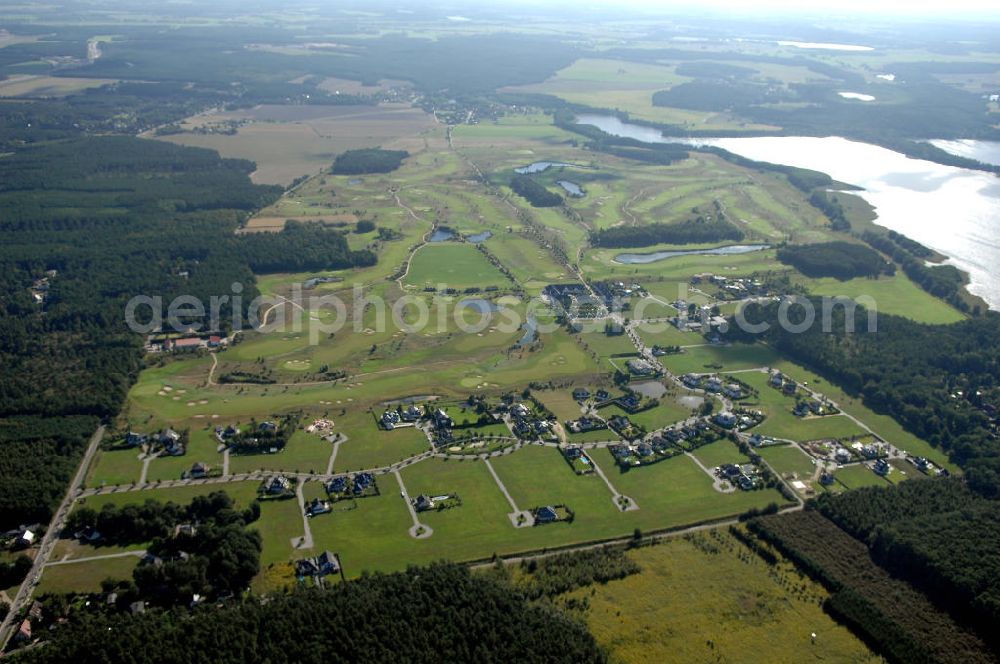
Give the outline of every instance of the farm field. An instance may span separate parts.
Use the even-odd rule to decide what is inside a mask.
[[[97,593],[101,591],[101,582],[106,579],[131,579],[132,572],[140,560],[139,556],[128,556],[56,565],[47,565],[36,592],[40,595],[48,593]]]
[[[217,150],[223,156],[254,160],[258,166],[252,177],[258,183],[287,185],[296,177],[314,174],[330,165],[337,154],[349,149],[380,146],[387,147],[395,140],[417,135],[435,126],[432,117],[420,110],[403,105],[361,106],[276,106],[259,106],[243,111],[211,112],[188,118],[181,126],[186,132],[156,137],[175,143]],[[231,123],[239,125],[235,135],[189,133],[195,128],[226,125]]]
[[[783,560],[773,569],[725,530],[719,529],[671,539],[627,553],[643,570],[629,577],[575,591],[568,596],[589,601],[589,608],[584,615],[587,625],[614,662],[677,661],[718,661],[765,662],[807,660],[874,663],[881,661],[859,639],[824,612],[821,605],[828,593],[818,584],[800,577],[791,563]],[[809,637],[816,633],[815,644]]]
[[[609,108],[627,112],[637,118],[668,124],[719,130],[743,129],[765,129],[766,127],[749,126],[724,114],[657,107],[652,106],[652,93],[691,79],[675,74],[674,67],[596,58],[584,58],[561,70],[546,82],[512,88],[508,91],[551,94],[567,101],[599,108]]]

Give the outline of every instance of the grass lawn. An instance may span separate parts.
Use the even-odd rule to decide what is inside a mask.
[[[148,489],[137,491],[124,491],[87,497],[78,500],[75,506],[86,505],[98,511],[106,504],[113,504],[119,506],[130,504],[141,504],[149,500],[187,504],[196,496],[207,495],[216,491],[224,491],[232,497],[238,506],[245,507],[257,498],[258,482],[231,482],[223,484],[202,484],[168,488]]]
[[[850,396],[834,384],[826,381],[801,366],[785,360],[774,363],[774,368],[778,369],[800,382],[808,381],[810,386],[839,404],[842,410],[856,417],[867,425],[877,434],[897,447],[917,456],[923,456],[954,473],[961,473],[960,469],[948,459],[947,455],[927,442],[904,430],[901,425],[889,416],[875,413],[863,404],[861,400]]]
[[[647,431],[652,431],[666,427],[674,423],[685,420],[691,416],[692,409],[678,402],[676,395],[668,392],[661,397],[658,406],[633,414],[624,413],[635,424],[645,427]],[[604,412],[602,409],[602,417]]]
[[[815,467],[811,457],[806,454],[795,445],[775,445],[761,448],[756,451],[773,467],[775,471],[783,476],[795,474],[800,479],[808,479],[812,477]]]
[[[815,295],[832,296],[844,296],[854,298],[865,296],[873,298],[878,312],[903,316],[926,324],[941,324],[952,323],[964,320],[966,316],[944,301],[926,292],[900,271],[892,277],[884,276],[877,279],[858,278],[846,281],[840,281],[833,278],[815,279],[803,279],[802,283]],[[864,326],[865,320],[859,317],[858,324]]]
[[[726,464],[739,464],[748,463],[749,459],[741,453],[733,442],[724,438],[698,448],[693,453],[707,468],[714,468]]]
[[[655,345],[666,346],[684,346],[705,344],[705,339],[700,334],[678,330],[675,326],[665,322],[659,323],[645,323],[637,325],[636,330],[640,338],[649,348]]]
[[[887,479],[876,475],[873,471],[862,464],[856,464],[839,469],[834,474],[834,478],[850,489],[855,489],[868,486],[880,486],[885,487],[893,483]]]
[[[130,484],[139,480],[142,468],[142,463],[139,459],[140,450],[136,449],[110,451],[101,449],[88,475],[87,486],[94,487]]]
[[[261,501],[261,518],[249,526],[259,531],[263,541],[263,551],[261,557],[261,563],[262,567],[274,562],[287,561],[291,555],[296,551],[292,544],[292,538],[300,538],[303,534],[303,527],[302,516],[297,500],[293,498],[281,500],[269,500]]]
[[[428,244],[420,248],[413,256],[408,273],[405,279],[406,283],[420,287],[444,285],[451,288],[462,289],[473,286],[482,287],[492,286],[506,287],[511,283],[497,268],[490,264],[474,245],[467,243],[444,242]]]
[[[255,471],[260,469],[323,473],[326,469],[332,449],[331,443],[318,436],[300,430],[293,433],[285,448],[276,454],[230,455],[230,473],[235,474]]]
[[[769,385],[767,373],[760,372],[748,372],[738,374],[738,378],[758,391],[758,398],[743,402],[748,408],[758,408],[764,411],[768,418],[754,430],[762,435],[803,442],[825,438],[846,438],[866,434],[864,430],[844,415],[833,415],[802,418],[795,416],[792,411],[795,405],[794,397],[787,396]]]
[[[728,494],[722,494],[714,490],[711,479],[690,459],[683,455],[623,472],[617,471],[610,452],[606,449],[594,450],[593,458],[600,465],[618,491],[634,499],[639,506],[639,510],[627,513],[635,526],[646,530],[678,526],[740,513],[752,507],[766,507],[770,502],[785,503],[784,499],[776,490],[740,491]]]
[[[369,412],[351,412],[337,421],[336,429],[348,436],[348,441],[341,443],[334,466],[336,472],[383,466],[420,453],[429,448],[429,443],[425,434],[412,426],[386,431],[377,427],[374,419]]]
[[[560,422],[577,419],[581,416],[581,411],[579,403],[572,397],[572,388],[561,389],[548,391],[539,391],[534,394],[548,409],[552,411]],[[593,393],[594,389],[588,386],[587,390]]]
[[[218,450],[219,444],[212,428],[191,429],[189,433],[189,444],[185,455],[179,457],[161,456],[153,459],[150,463],[146,481],[181,479],[183,473],[190,470],[193,464],[200,462],[208,464],[212,468],[221,470],[223,462],[223,456]]]
[[[682,375],[689,372],[702,373],[724,370],[731,371],[771,366],[781,358],[776,352],[764,346],[735,344],[727,346],[708,345],[686,349],[682,354],[663,356],[660,360],[668,370],[677,375]]]
[[[800,576],[792,564],[784,561],[772,569],[725,530],[714,530],[630,551],[628,555],[639,564],[643,571],[626,578],[583,588],[569,595],[589,603],[584,620],[611,661],[624,663],[657,661],[712,662],[775,662],[780,661],[881,662],[858,638],[823,611],[822,602],[828,593],[818,584]],[[816,633],[815,643],[809,636]]]
[[[74,593],[100,593],[102,581],[109,578],[120,580],[132,579],[132,572],[141,559],[137,555],[59,565],[50,565],[45,567],[36,595]]]

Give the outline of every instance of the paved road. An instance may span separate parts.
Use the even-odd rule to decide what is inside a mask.
[[[71,508],[85,481],[88,469],[98,449],[105,432],[105,425],[100,425],[92,436],[74,477],[52,519],[37,551],[32,567],[12,603],[9,612],[0,625],[0,651],[5,647],[13,633],[15,619],[30,599],[41,577],[43,569],[51,555],[58,537],[64,526]]]
[[[296,497],[302,518],[303,522],[303,529],[304,533],[302,537],[298,537],[292,538],[291,542],[292,548],[312,549],[314,545],[309,519],[305,511],[305,503],[303,491],[304,489],[304,482],[300,481],[296,488]]]

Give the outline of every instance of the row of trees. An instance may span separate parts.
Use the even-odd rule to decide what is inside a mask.
[[[387,173],[395,170],[401,166],[403,160],[409,156],[408,151],[398,150],[386,150],[378,148],[365,148],[345,151],[337,156],[332,167],[332,174],[347,175],[382,173]]]
[[[550,191],[544,186],[529,176],[525,175],[516,175],[511,179],[510,186],[513,191],[527,200],[533,207],[555,207],[563,204],[563,199],[560,195]]]
[[[128,504],[120,506],[112,503],[105,504],[99,511],[84,505],[74,510],[67,519],[66,532],[75,533],[88,528],[96,529],[100,534],[102,544],[121,545],[146,542],[159,538],[169,538],[177,526],[183,523],[200,523],[211,522],[221,525],[252,523],[259,517],[259,505],[255,503],[245,510],[238,510],[232,498],[222,490],[203,496],[196,496],[188,506],[170,502],[164,503],[151,499],[141,504]]]
[[[781,262],[794,267],[807,276],[815,278],[834,277],[840,280],[847,280],[858,277],[874,278],[882,274],[893,274],[896,266],[887,261],[877,252],[866,245],[843,241],[828,242],[802,245],[790,245],[780,248],[776,255]]]
[[[880,251],[890,256],[901,265],[905,274],[929,293],[945,300],[962,311],[970,311],[968,304],[961,295],[965,285],[965,278],[959,269],[952,265],[927,265],[927,258],[933,254],[928,249],[904,236],[891,232],[887,236],[871,232],[867,232],[862,236],[866,242]]]
[[[664,243],[671,244],[691,244],[741,240],[744,236],[743,232],[734,225],[722,219],[708,220],[701,216],[671,223],[659,222],[642,225],[624,225],[600,229],[591,233],[590,242],[595,246],[614,248],[643,247]]]

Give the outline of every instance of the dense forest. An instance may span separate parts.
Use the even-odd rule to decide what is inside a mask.
[[[867,488],[837,496],[821,496],[818,506],[820,511],[847,532],[869,545],[874,560],[894,575],[906,580],[929,595],[937,605],[946,608],[962,623],[977,628],[985,639],[997,640],[992,628],[1000,622],[1000,502],[983,498],[968,489],[963,480],[949,478],[930,481],[906,482],[891,488]]]
[[[21,654],[24,662],[109,661],[148,662],[212,661],[217,663],[354,661],[383,662],[601,662],[605,659],[585,627],[547,603],[530,603],[510,584],[487,575],[476,575],[457,565],[441,564],[390,575],[377,574],[325,590],[305,589],[270,597],[266,603],[253,598],[219,607],[205,607],[192,615],[185,611],[148,612],[137,617],[119,614],[94,616],[58,630],[45,646]],[[110,630],[116,638],[106,638]]]
[[[799,245],[790,245],[778,249],[777,256],[780,261],[794,267],[807,276],[815,278],[833,277],[843,281],[859,277],[875,278],[882,274],[894,274],[896,266],[883,258],[879,253],[864,245],[843,241],[834,241],[822,243]]]
[[[513,191],[524,198],[534,207],[553,207],[561,205],[564,202],[562,196],[548,190],[540,183],[526,175],[515,175],[510,182],[510,186]]]
[[[108,136],[29,144],[0,160],[0,205],[5,211],[0,228],[0,396],[0,427],[3,452],[0,477],[11,490],[1,494],[13,509],[1,511],[6,526],[29,520],[47,521],[52,505],[61,495],[97,418],[115,415],[141,365],[143,339],[126,328],[125,305],[135,295],[161,296],[164,310],[176,295],[192,295],[207,303],[211,296],[231,294],[234,283],[242,285],[246,305],[258,294],[252,271],[331,268],[372,264],[371,252],[351,252],[341,232],[293,223],[279,234],[236,236],[235,231],[251,212],[278,198],[281,188],[251,184],[248,175],[255,165],[243,160],[223,159],[211,151],[128,137]],[[48,279],[43,302],[33,302],[30,288],[40,278]],[[224,332],[232,326],[231,304],[225,303],[218,323]],[[59,425],[31,417],[41,415],[64,423]],[[29,447],[35,454],[13,454]]]
[[[824,606],[828,612],[859,634],[881,654],[892,662],[929,662],[963,664],[997,662],[991,650],[977,634],[961,625],[945,611],[936,607],[929,598],[906,582],[895,578],[872,560],[864,544],[850,536],[816,511],[807,511],[764,517],[749,522],[750,530],[776,547],[802,570],[821,582],[833,593]]]
[[[658,222],[642,225],[623,225],[600,229],[591,233],[590,240],[594,246],[614,248],[645,247],[660,244],[694,244],[741,240],[744,236],[742,231],[734,225],[722,219],[709,220],[699,217],[676,222]]]
[[[359,149],[345,151],[337,156],[333,164],[331,173],[339,175],[350,175],[380,173],[386,173],[396,170],[409,155],[407,151],[395,150],[385,150],[377,148]]]
[[[996,350],[1000,345],[1000,317],[994,314],[949,325],[924,325],[903,317],[878,313],[877,330],[868,331],[864,309],[855,312],[855,327],[846,332],[844,307],[837,306],[831,311],[829,332],[817,324],[797,333],[786,331],[778,324],[779,303],[749,304],[743,311],[748,323],[770,323],[769,329],[760,336],[733,329],[729,333],[731,339],[764,340],[781,353],[809,367],[844,388],[849,394],[859,395],[872,410],[890,415],[907,429],[950,454],[965,470],[973,487],[986,495],[1000,494],[1000,442],[997,437],[996,419],[1000,402],[1000,364]],[[789,321],[794,325],[801,323],[806,313],[795,305],[788,310]],[[812,302],[816,312],[822,311],[821,301]]]

